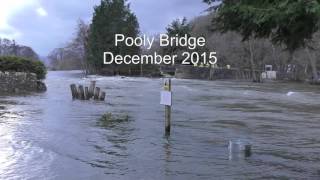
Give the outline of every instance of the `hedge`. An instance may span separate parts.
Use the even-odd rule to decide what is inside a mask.
[[[38,79],[45,79],[47,71],[45,66],[41,61],[37,61],[31,60],[24,58],[12,56],[0,56],[0,71],[5,71],[24,72],[34,73],[36,74]]]

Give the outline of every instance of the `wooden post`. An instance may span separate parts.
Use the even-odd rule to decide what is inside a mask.
[[[100,101],[105,101],[106,93],[105,92],[101,92],[99,98]]]
[[[89,94],[89,88],[87,87],[85,87],[85,91],[84,96],[85,96],[85,100],[89,100],[90,99]]]
[[[165,105],[165,134],[166,136],[170,136],[171,128],[171,106]],[[167,79],[169,80],[165,81],[164,90],[169,91],[171,91],[171,79]]]
[[[96,87],[94,93],[94,100],[99,100],[100,88],[98,87]]]
[[[89,99],[94,96],[94,92],[96,84],[96,81],[91,81],[91,83],[89,89]]]
[[[85,100],[84,91],[84,89],[82,85],[79,85],[79,91],[78,89],[79,97],[80,100]]]
[[[70,86],[72,97],[73,99],[77,99],[78,95],[77,97],[78,92],[77,94],[77,88],[75,84],[71,84]]]

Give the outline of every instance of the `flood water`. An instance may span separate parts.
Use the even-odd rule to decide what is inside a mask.
[[[173,79],[172,85],[173,91],[172,129],[171,138],[164,137],[164,107],[159,104],[162,83],[162,79],[106,77],[93,76],[84,80],[80,72],[49,72],[46,81],[48,92],[41,94],[33,94],[26,96],[0,96],[0,179],[158,179],[179,179],[183,180],[192,179],[320,179],[320,88],[316,86],[277,83],[273,84],[255,84],[243,82],[184,80]],[[97,80],[97,85],[107,92],[107,102],[81,101],[72,101],[69,85],[72,83],[87,84],[93,79]],[[240,160],[229,160],[228,141],[239,139],[252,142],[252,157]],[[112,113],[115,118],[109,122],[99,119],[104,113]]]

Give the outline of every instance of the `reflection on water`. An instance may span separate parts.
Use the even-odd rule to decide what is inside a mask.
[[[0,97],[0,179],[194,179],[320,179],[320,159],[318,154],[320,150],[320,113],[320,89],[316,86],[277,83],[271,84],[256,84],[241,82],[227,82],[217,81],[213,82],[190,80],[173,80],[174,102],[172,117],[172,135],[168,138],[164,137],[164,108],[159,103],[159,94],[163,80],[142,78],[101,77],[95,76],[85,78],[78,72],[50,72],[46,81],[49,90],[43,94],[33,94],[26,96]],[[107,92],[107,102],[82,101],[72,101],[69,89],[70,83],[89,84],[90,79],[95,79],[100,87]],[[242,161],[229,161],[228,142],[235,139],[245,139],[252,142],[252,157]]]

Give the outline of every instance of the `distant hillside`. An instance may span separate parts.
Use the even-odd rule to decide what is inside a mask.
[[[25,58],[33,60],[39,60],[39,57],[37,53],[30,47],[22,45],[17,44],[14,40],[5,39],[1,39],[0,37],[0,56],[16,56]]]

